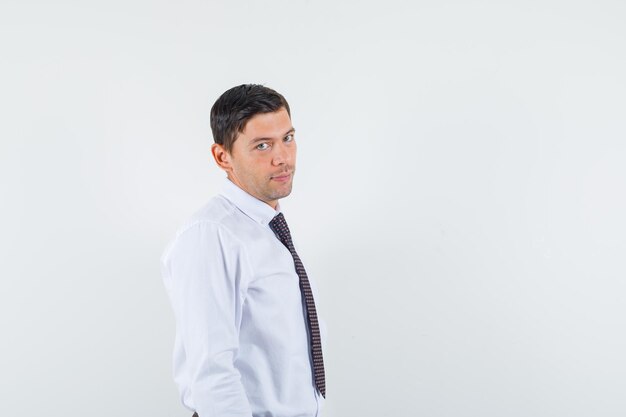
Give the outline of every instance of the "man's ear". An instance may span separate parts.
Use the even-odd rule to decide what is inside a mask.
[[[228,173],[232,170],[232,165],[231,161],[232,157],[231,155],[222,145],[214,143],[211,147],[211,152],[214,159],[216,163],[220,168]]]

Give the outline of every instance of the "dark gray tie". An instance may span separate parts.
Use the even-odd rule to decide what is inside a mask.
[[[285,245],[292,255],[299,281],[302,296],[306,305],[308,329],[310,337],[310,344],[313,362],[313,371],[315,384],[322,396],[325,398],[325,375],[321,343],[318,319],[313,295],[307,275],[303,265],[295,250],[291,237],[289,229],[282,213],[279,213],[270,221],[269,226],[275,233],[281,242]]]

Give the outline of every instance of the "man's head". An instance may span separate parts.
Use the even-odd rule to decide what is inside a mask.
[[[216,163],[227,173],[229,179],[245,191],[275,208],[278,200],[290,194],[295,171],[296,147],[294,136],[295,131],[291,123],[289,106],[284,97],[272,89],[259,85],[248,84],[232,88],[221,95],[211,109],[211,127],[215,143],[211,150]]]

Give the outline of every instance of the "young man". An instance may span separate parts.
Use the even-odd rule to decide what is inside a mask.
[[[183,404],[200,417],[270,417],[319,416],[325,395],[325,377],[321,345],[320,326],[310,280],[295,249],[278,200],[290,194],[296,166],[296,144],[288,102],[276,91],[260,85],[243,85],[227,90],[211,108],[211,124],[214,140],[212,154],[217,164],[226,174],[221,193],[214,197],[181,228],[162,257],[163,279],[174,311],[177,328],[174,351],[174,378],[179,388]]]

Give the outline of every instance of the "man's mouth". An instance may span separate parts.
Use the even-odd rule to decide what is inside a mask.
[[[270,178],[272,179],[281,182],[287,181],[291,176],[291,172],[286,172],[288,173],[280,173],[275,175]]]

